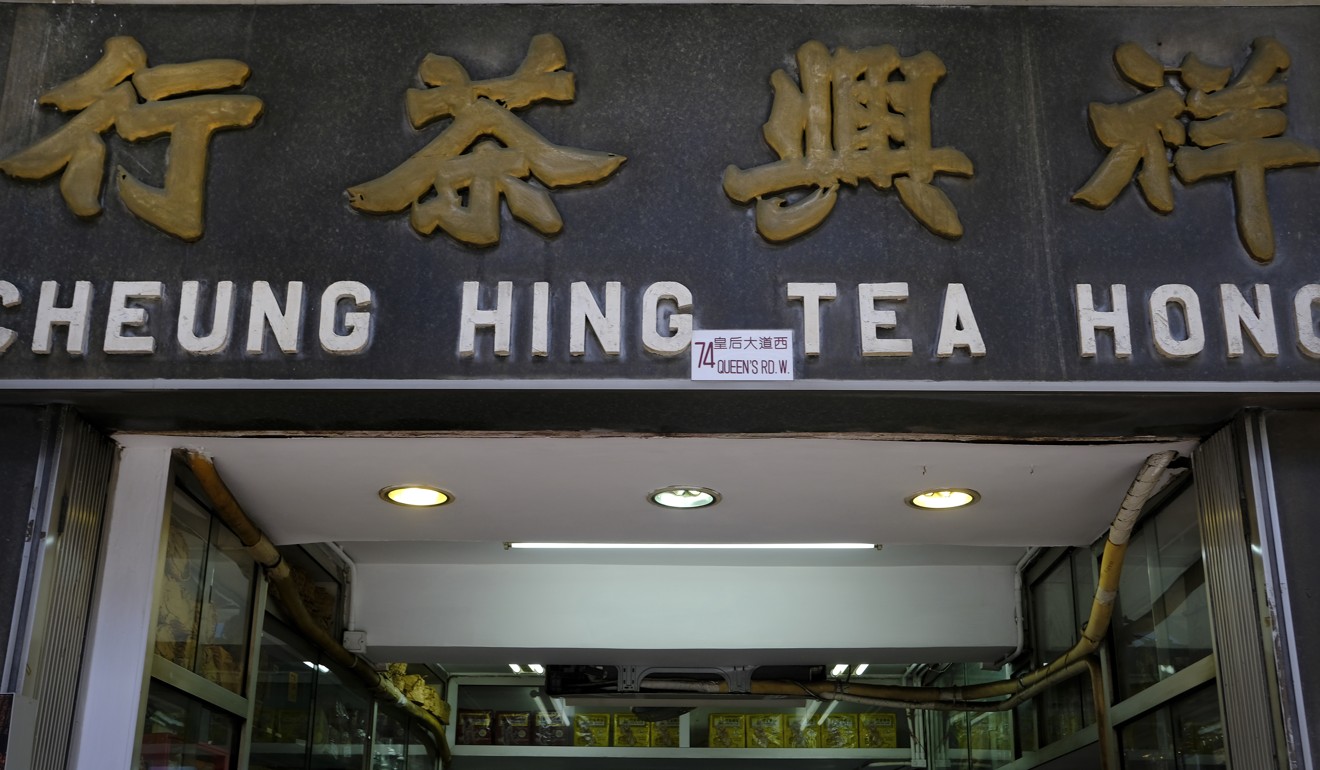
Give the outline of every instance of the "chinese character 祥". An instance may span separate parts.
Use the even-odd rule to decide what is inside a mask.
[[[250,74],[249,66],[237,60],[208,60],[148,67],[144,49],[134,38],[121,36],[107,39],[101,59],[86,72],[40,96],[40,103],[74,115],[63,127],[28,148],[0,161],[0,170],[15,178],[37,181],[61,172],[60,190],[69,209],[82,218],[99,215],[106,149],[101,135],[113,128],[118,135],[132,143],[168,134],[170,142],[162,188],[151,187],[134,178],[121,165],[117,170],[116,188],[126,207],[135,215],[162,230],[190,242],[203,235],[204,191],[209,142],[214,131],[252,126],[262,112],[263,102],[255,96],[209,93],[242,86]]]
[[[931,231],[947,238],[961,237],[963,229],[951,200],[931,182],[937,172],[970,177],[974,168],[966,155],[954,147],[931,147],[931,98],[934,87],[947,71],[939,58],[928,51],[903,59],[891,45],[854,51],[840,47],[832,56],[824,44],[810,40],[797,51],[800,86],[784,70],[776,70],[771,77],[774,99],[769,119],[762,129],[765,139],[781,160],[746,170],[731,166],[724,171],[723,186],[728,197],[741,204],[756,199],[755,217],[759,233],[770,241],[784,241],[805,233],[820,224],[833,209],[840,184],[855,186],[864,178],[878,188],[895,187],[907,211]],[[791,201],[783,194],[796,190],[803,194]]]
[[[626,159],[622,155],[556,146],[516,117],[513,112],[541,101],[572,102],[575,91],[574,75],[563,70],[567,62],[563,46],[553,34],[534,36],[524,62],[511,77],[472,82],[463,66],[451,57],[429,54],[419,66],[419,76],[427,88],[407,90],[407,111],[414,129],[450,116],[453,121],[430,143],[386,175],[348,189],[350,204],[361,212],[394,213],[411,207],[411,226],[426,236],[440,228],[457,240],[478,247],[498,243],[501,195],[514,216],[548,236],[559,232],[564,224],[546,189],[597,182],[611,175]],[[422,200],[433,188],[435,196]]]
[[[1286,48],[1270,37],[1254,41],[1252,54],[1231,85],[1232,69],[1211,67],[1189,54],[1177,68],[1167,68],[1135,43],[1122,44],[1113,57],[1122,77],[1146,92],[1123,104],[1092,103],[1089,107],[1091,125],[1096,138],[1111,151],[1073,199],[1097,208],[1107,208],[1135,176],[1146,202],[1159,213],[1169,213],[1174,206],[1170,167],[1186,185],[1214,176],[1232,176],[1239,234],[1252,258],[1267,263],[1274,257],[1274,235],[1266,198],[1265,171],[1320,163],[1320,151],[1283,136],[1288,120],[1281,109],[1288,101],[1287,86],[1276,79],[1291,65]],[[1175,77],[1182,88],[1177,90],[1168,80]]]

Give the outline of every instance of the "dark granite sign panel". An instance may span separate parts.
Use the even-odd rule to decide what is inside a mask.
[[[835,6],[242,6],[198,7],[1,5],[0,52],[0,383],[28,387],[35,381],[257,380],[678,381],[690,377],[689,330],[791,329],[798,381],[942,382],[1008,389],[1018,382],[1320,383],[1320,12],[1313,8],[942,8]]]

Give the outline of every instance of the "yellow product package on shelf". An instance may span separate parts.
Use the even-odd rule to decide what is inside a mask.
[[[611,718],[609,714],[597,714],[579,713],[574,716],[574,746],[590,746],[609,747],[609,743]]]
[[[711,714],[709,718],[709,747],[714,748],[746,748],[746,717],[742,714]]]
[[[860,748],[898,748],[897,714],[890,712],[879,713],[865,713],[860,715]]]
[[[533,734],[533,744],[540,746],[567,746],[573,744],[569,717],[560,712],[540,712],[535,715],[535,728]]]
[[[787,720],[786,731],[786,745],[791,748],[820,748],[820,733],[814,717],[805,721],[797,717],[790,716]]]
[[[781,748],[785,747],[784,736],[784,729],[785,717],[781,714],[753,714],[747,716],[747,748]]]
[[[675,748],[680,746],[680,719],[675,718],[651,723],[650,728],[650,746],[655,747]]]
[[[858,725],[858,714],[842,714],[834,713],[825,717],[821,724],[821,748],[859,748]]]
[[[650,747],[650,724],[629,713],[620,713],[613,716],[613,747]]]

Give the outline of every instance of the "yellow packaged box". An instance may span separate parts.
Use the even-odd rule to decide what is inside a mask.
[[[744,714],[711,714],[709,718],[709,748],[746,748],[746,719]]]
[[[579,713],[574,716],[574,746],[594,746],[607,747],[611,745],[609,741],[611,718],[609,714],[593,714]]]
[[[818,726],[815,721],[815,717],[805,722],[798,717],[788,717],[786,727],[786,745],[791,748],[820,748],[820,735]]]
[[[680,747],[680,719],[675,718],[651,723],[650,742],[651,747]]]
[[[859,748],[858,714],[840,714],[836,713],[826,716],[821,725],[821,748]]]
[[[781,714],[752,714],[747,716],[747,748],[781,748],[785,747],[784,734],[785,717]]]
[[[613,747],[650,747],[650,724],[629,713],[620,713],[613,716]]]
[[[860,715],[860,748],[898,748],[898,714],[890,712],[880,713],[865,713]]]

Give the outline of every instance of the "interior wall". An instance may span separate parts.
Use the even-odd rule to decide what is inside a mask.
[[[16,606],[31,506],[42,438],[45,427],[45,411],[35,407],[0,407],[0,520],[0,657],[8,649],[13,615]],[[6,673],[0,670],[0,685],[5,682]]]
[[[359,564],[354,598],[360,627],[366,630],[371,656],[378,660],[470,662],[509,661],[600,664],[731,665],[801,662],[801,650],[818,651],[866,651],[860,659],[875,663],[933,660],[987,662],[1002,656],[1016,645],[1013,566],[822,567],[757,567],[586,565]],[[515,656],[521,651],[553,651],[557,658],[533,661]]]
[[[1318,513],[1317,491],[1320,487],[1320,412],[1276,412],[1265,415],[1268,443],[1273,470],[1273,482],[1279,522],[1279,541],[1284,559],[1283,567],[1288,588],[1294,646],[1302,654],[1296,657],[1301,696],[1309,729],[1310,754],[1313,762],[1320,759],[1320,663],[1311,652],[1320,649],[1320,614],[1314,611],[1320,604],[1320,561],[1315,557],[1320,551],[1320,517]]]

